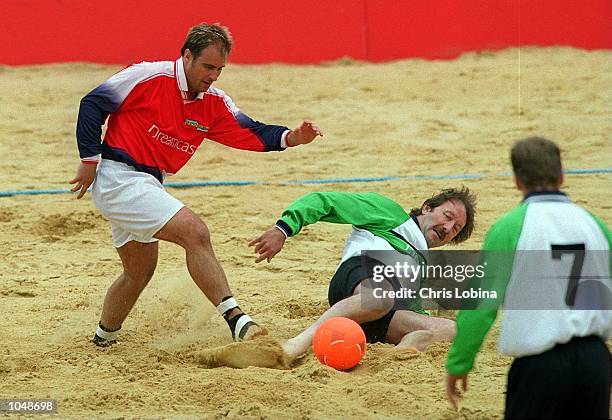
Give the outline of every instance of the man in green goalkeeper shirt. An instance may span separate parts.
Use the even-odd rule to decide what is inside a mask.
[[[312,325],[300,334],[284,343],[283,348],[291,361],[305,353],[311,345],[316,330],[321,323],[330,318],[340,316],[349,318],[359,323],[365,331],[367,342],[386,342],[395,344],[397,349],[423,350],[433,341],[453,339],[455,328],[452,320],[428,316],[421,307],[419,298],[410,302],[407,309],[398,310],[394,298],[380,298],[374,294],[374,298],[366,298],[373,291],[372,264],[379,262],[362,257],[362,252],[377,250],[398,251],[418,264],[424,251],[450,243],[458,244],[468,239],[473,231],[475,207],[475,197],[467,188],[457,189],[447,189],[425,201],[422,206],[407,213],[399,204],[380,194],[368,193],[317,192],[305,195],[290,204],[275,225],[250,243],[259,255],[255,262],[270,261],[282,248],[287,238],[298,234],[304,226],[320,221],[352,225],[352,231],[346,242],[341,262],[330,283],[328,294],[330,308]],[[393,288],[397,291],[397,285],[391,281]],[[384,287],[388,288],[392,285],[385,282]]]
[[[499,341],[500,352],[515,357],[508,374],[505,410],[505,418],[608,418],[610,395],[610,353],[605,343],[612,335],[612,282],[610,278],[610,231],[602,221],[574,203],[559,190],[563,180],[559,148],[552,141],[534,137],[517,142],[512,149],[511,158],[516,186],[525,195],[521,204],[499,219],[488,231],[483,247],[483,258],[501,263],[488,265],[483,281],[491,281],[491,287],[500,292],[498,301],[492,307],[458,311],[457,320],[457,333],[448,355],[446,389],[449,400],[456,408],[460,396],[456,386],[459,381],[467,391],[468,373],[472,370],[476,356],[497,315],[497,305],[502,302],[504,310]]]

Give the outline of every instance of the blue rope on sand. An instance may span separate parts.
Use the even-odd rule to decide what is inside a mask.
[[[274,181],[204,181],[176,182],[170,182],[163,184],[167,188],[185,188],[219,186],[238,186],[261,185],[295,185],[318,184],[356,183],[373,182],[381,182],[403,180],[447,180],[470,179],[482,179],[492,175],[478,174],[457,174],[455,175],[422,175],[400,176],[372,177],[334,178],[323,179],[297,180],[280,182]],[[8,197],[22,195],[40,195],[61,194],[70,193],[70,189],[24,189],[26,190],[4,191],[0,191],[0,197]],[[612,173],[612,168],[600,168],[598,169],[568,169],[564,170],[564,174],[574,175],[597,174],[607,174]],[[503,177],[507,177],[513,175],[510,173],[499,173],[494,176]]]

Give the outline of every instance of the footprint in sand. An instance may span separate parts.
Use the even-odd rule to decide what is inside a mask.
[[[195,359],[197,363],[205,367],[211,368],[224,366],[236,368],[245,368],[250,366],[279,369],[289,369],[289,358],[277,341],[268,337],[263,337],[252,340],[241,342],[232,343],[228,345],[202,351],[195,354]]]

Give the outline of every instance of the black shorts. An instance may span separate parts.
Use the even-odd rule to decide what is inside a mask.
[[[370,258],[356,256],[348,259],[341,264],[332,278],[328,290],[328,299],[330,306],[353,295],[354,289],[365,279],[371,278],[372,274],[372,266],[382,264],[378,261]],[[391,309],[385,316],[376,320],[360,324],[364,331],[368,343],[381,342],[386,342],[386,337],[390,322],[396,311]]]
[[[541,354],[517,358],[513,362],[508,375],[505,415],[506,419],[521,418],[608,418],[610,403],[610,376],[611,372],[610,353],[606,345],[601,338],[594,336],[587,337],[575,337],[566,344],[560,344]]]

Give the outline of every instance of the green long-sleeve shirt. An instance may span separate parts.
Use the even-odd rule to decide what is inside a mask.
[[[302,196],[289,205],[276,224],[289,236],[293,236],[299,233],[303,227],[320,221],[352,225],[353,229],[346,242],[342,262],[365,251],[378,251],[382,250],[397,251],[407,254],[416,261],[422,260],[419,252],[428,250],[426,240],[417,223],[399,204],[385,196],[375,193],[315,192]],[[410,302],[410,308],[421,313],[426,313],[422,310],[420,297]]]

